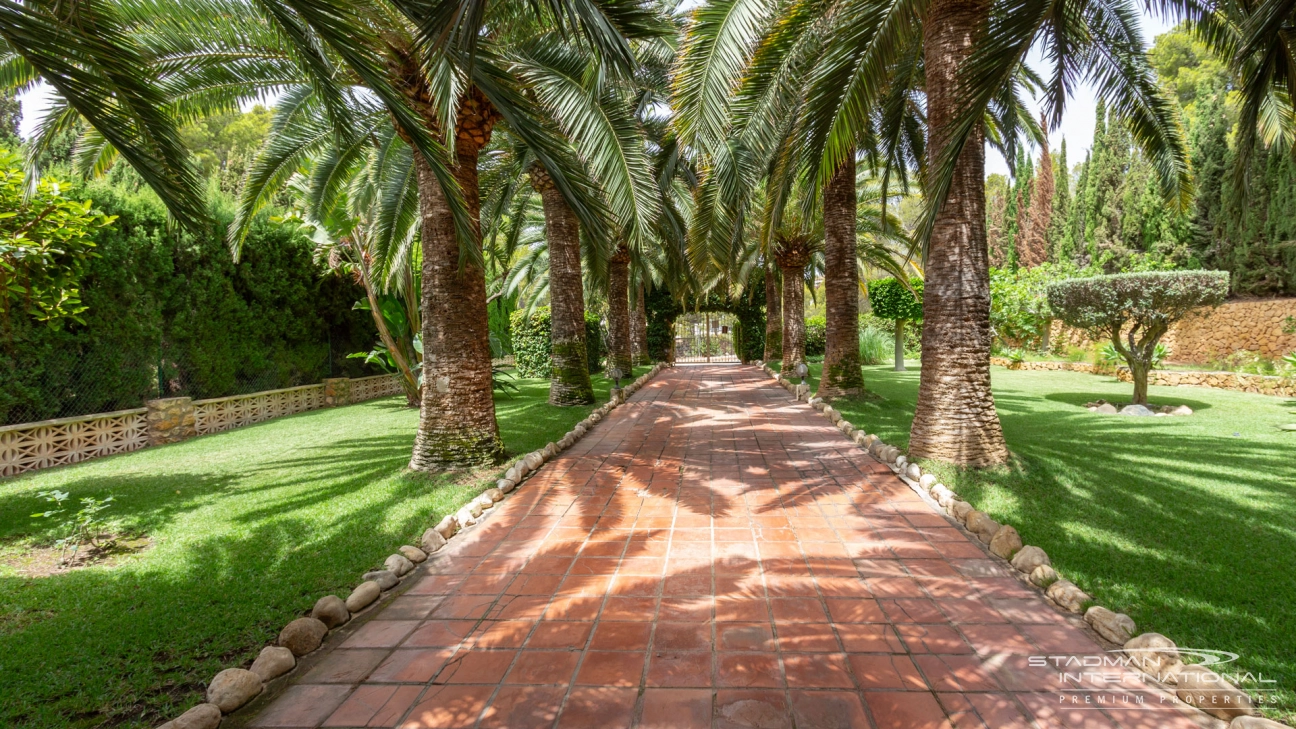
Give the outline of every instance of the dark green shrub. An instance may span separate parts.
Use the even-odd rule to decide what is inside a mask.
[[[1062,281],[1049,284],[1047,291],[1049,305],[1054,315],[1069,325],[1084,331],[1095,340],[1107,339],[1129,365],[1134,382],[1134,404],[1147,404],[1147,375],[1153,364],[1156,346],[1171,325],[1195,309],[1217,306],[1223,302],[1229,290],[1229,273],[1222,271],[1162,271],[1155,272],[1120,274]]]
[[[805,324],[805,355],[808,357],[825,355],[826,346],[826,318],[822,316],[806,317]]]
[[[519,376],[526,378],[548,378],[551,374],[552,343],[551,338],[551,312],[549,307],[537,307],[529,315],[523,310],[515,310],[510,316],[509,327],[512,339],[515,363]],[[591,374],[600,371],[601,355],[606,351],[602,343],[601,329],[598,317],[587,311],[585,317],[587,355]]]
[[[874,316],[891,320],[918,321],[922,319],[922,303],[923,283],[921,279],[913,278],[910,282],[912,292],[894,277],[871,281],[868,285],[868,295]]]

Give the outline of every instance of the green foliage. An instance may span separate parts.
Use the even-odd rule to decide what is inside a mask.
[[[872,326],[865,326],[860,329],[860,349],[861,365],[878,365],[893,358],[894,340],[894,333],[885,331]]]
[[[509,328],[512,338],[515,363],[519,376],[526,378],[548,378],[551,374],[552,341],[551,336],[551,311],[549,307],[538,307],[529,314],[524,310],[516,310],[510,315]],[[585,319],[587,355],[591,374],[600,371],[601,354],[605,353],[599,318],[588,311],[584,314]]]
[[[1038,348],[1053,317],[1047,298],[1047,287],[1052,282],[1074,277],[1081,272],[1071,263],[1058,264],[1045,263],[1033,268],[1021,268],[1014,270],[994,268],[990,270],[991,322],[993,335],[997,340],[1023,346]]]
[[[868,282],[868,294],[874,315],[881,318],[895,320],[918,321],[922,319],[922,303],[923,281],[917,278],[911,279],[909,288],[895,278],[886,278]]]
[[[90,200],[79,202],[68,197],[66,184],[50,178],[42,178],[31,195],[27,194],[27,184],[19,156],[0,148],[0,335],[12,347],[12,318],[25,317],[57,327],[68,319],[79,321],[86,307],[81,303],[79,283],[93,254],[95,230],[112,224],[115,218],[94,209]]]
[[[815,356],[824,356],[826,348],[826,318],[822,315],[805,318],[805,353],[806,357]]]
[[[740,297],[730,297],[714,292],[700,298],[691,297],[682,305],[666,288],[655,288],[647,292],[645,298],[649,357],[654,361],[667,361],[674,341],[674,327],[676,318],[685,311],[727,312],[735,315],[734,346],[740,361],[749,362],[761,359],[764,351],[764,335],[766,322],[763,272],[755,271],[749,280],[745,291]]]
[[[328,376],[362,376],[375,370],[345,356],[370,346],[376,336],[370,315],[351,308],[364,294],[351,280],[327,274],[313,260],[312,243],[286,226],[272,225],[264,216],[254,224],[241,264],[232,263],[222,235],[230,214],[216,203],[210,212],[215,221],[206,235],[197,236],[168,223],[165,209],[150,191],[137,192],[97,181],[75,190],[76,196],[92,199],[97,208],[118,218],[113,225],[94,229],[95,256],[89,259],[80,283],[81,319],[54,330],[25,315],[11,319],[12,347],[0,350],[0,422],[12,423],[135,407],[160,394],[214,397],[317,382]]]
[[[1106,342],[1099,348],[1097,356],[1099,361],[1104,365],[1114,366],[1124,361],[1123,357],[1110,342]],[[1159,368],[1167,355],[1168,351],[1164,344],[1158,343],[1154,348],[1150,364],[1153,370]]]
[[[1170,271],[1166,272],[1134,273],[1065,280],[1051,283],[1047,287],[1048,302],[1054,314],[1071,326],[1082,329],[1098,338],[1122,330],[1130,323],[1144,329],[1173,323],[1193,309],[1222,304],[1228,289],[1228,274],[1221,271]]]
[[[105,498],[85,497],[80,499],[81,507],[78,511],[65,517],[55,528],[56,539],[54,545],[59,548],[61,561],[69,561],[75,558],[81,547],[87,544],[96,549],[101,549],[103,545],[98,541],[106,525],[98,514],[109,508],[114,499],[113,495]],[[48,503],[53,504],[54,508],[32,514],[33,519],[51,519],[65,514],[68,508],[65,503],[71,495],[67,492],[54,489],[36,494]],[[70,547],[72,555],[67,555]]]

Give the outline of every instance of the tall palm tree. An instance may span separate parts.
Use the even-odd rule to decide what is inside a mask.
[[[1094,80],[1157,163],[1165,191],[1180,202],[1189,184],[1183,144],[1173,107],[1163,98],[1144,57],[1130,0],[1095,3],[1087,0],[862,0],[720,0],[696,11],[681,63],[681,130],[706,148],[713,164],[715,212],[698,211],[701,222],[731,220],[756,182],[744,171],[754,169],[781,179],[793,172],[808,176],[815,192],[830,183],[846,159],[860,155],[882,169],[882,180],[904,179],[916,170],[923,185],[927,207],[916,236],[926,262],[924,361],[910,448],[913,455],[979,466],[1001,463],[1008,457],[989,384],[988,271],[984,231],[983,142],[989,129],[991,140],[1011,150],[1020,134],[1035,127],[1020,98],[1025,53],[1038,40],[1053,70],[1045,88],[1050,123],[1057,124],[1070,88],[1083,76]],[[722,244],[733,229],[722,225],[704,235]],[[699,59],[702,67],[688,72],[686,64]],[[926,135],[920,126],[925,108]]]

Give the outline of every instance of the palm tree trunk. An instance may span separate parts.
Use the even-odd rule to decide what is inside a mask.
[[[621,245],[608,262],[608,286],[609,366],[621,370],[623,376],[629,376],[632,371],[632,363],[630,337],[630,318],[628,297],[630,252],[625,245]]]
[[[583,291],[578,220],[548,174],[537,164],[530,171],[532,184],[541,195],[549,257],[549,288],[551,303],[551,379],[549,404],[563,406],[582,405],[594,402],[587,357]]]
[[[631,333],[632,355],[633,360],[636,365],[647,365],[652,363],[648,352],[647,339],[646,303],[644,287],[641,282],[637,288],[637,296],[636,303],[632,310],[631,321]]]
[[[796,365],[805,362],[804,280],[804,267],[782,268],[783,288],[784,322],[781,372],[790,373]]]
[[[823,214],[825,238],[825,276],[826,334],[824,365],[817,395],[825,400],[862,395],[865,391],[859,352],[859,282],[856,241],[856,207],[855,162],[853,153],[847,157],[823,191]]]
[[[910,457],[939,459],[967,466],[983,467],[1003,463],[1009,457],[991,390],[989,362],[991,340],[988,259],[985,223],[983,134],[979,129],[967,142],[957,162],[951,187],[932,234],[925,272],[920,388],[910,438]],[[930,163],[935,166],[959,113],[957,73],[971,53],[976,38],[988,26],[989,0],[933,0],[924,24]]]
[[[782,359],[782,336],[783,326],[781,293],[779,284],[778,269],[771,260],[766,260],[765,272],[766,331],[765,336],[764,361],[768,362]]]
[[[484,269],[468,260],[461,265],[460,247],[447,198],[427,161],[415,153],[418,176],[421,220],[424,371],[422,405],[410,468],[417,471],[433,471],[480,464],[495,460],[503,451],[494,409]],[[478,152],[489,140],[496,112],[475,88],[461,102],[456,140],[457,164],[454,171],[475,230],[473,245],[480,247],[478,168]]]

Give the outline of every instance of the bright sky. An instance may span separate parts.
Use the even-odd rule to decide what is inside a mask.
[[[1086,86],[1077,89],[1075,95],[1069,100],[1061,126],[1050,134],[1050,149],[1057,150],[1064,136],[1067,141],[1069,163],[1073,164],[1082,161],[1092,142],[1093,123],[1096,110],[1096,97],[1093,89]],[[24,111],[19,133],[25,137],[31,134],[50,103],[50,88],[42,84],[19,97]],[[1170,29],[1175,24],[1144,10],[1141,21],[1145,42],[1150,45],[1152,38]],[[996,152],[988,149],[986,163],[986,174],[1007,173],[1010,165]],[[1045,72],[1045,67],[1041,65],[1042,57],[1034,51],[1030,60],[1040,72]],[[698,4],[699,0],[685,0],[684,5],[691,6]]]

